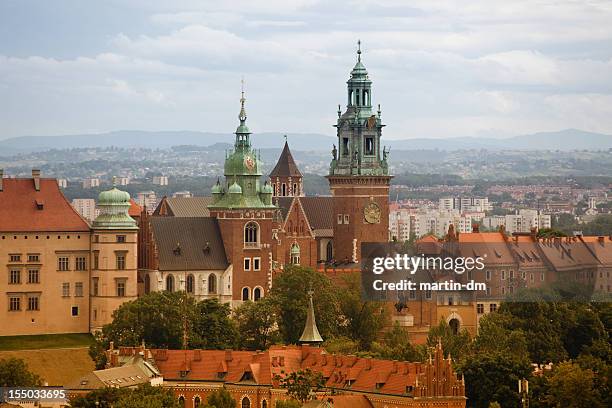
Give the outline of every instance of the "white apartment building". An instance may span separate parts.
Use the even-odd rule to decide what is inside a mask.
[[[120,186],[126,186],[130,184],[130,178],[128,177],[117,177],[116,180],[116,184]]]
[[[483,227],[490,229],[497,229],[503,225],[508,234],[530,232],[532,228],[542,229],[551,227],[551,216],[547,214],[543,214],[537,210],[531,209],[522,209],[517,212],[519,213],[503,216],[499,216],[483,217]]]
[[[67,188],[67,185],[68,183],[66,179],[57,179],[58,186],[61,188]]]
[[[168,184],[168,177],[166,176],[154,176],[152,182],[154,184],[162,186],[167,186]]]
[[[73,199],[71,203],[72,207],[84,218],[91,223],[99,215],[99,211],[96,207],[96,203],[94,199]]]
[[[416,237],[421,237],[428,234],[434,234],[439,237],[446,235],[451,224],[454,226],[455,231],[462,233],[471,233],[473,218],[469,215],[462,215],[456,210],[435,210],[420,212],[414,216],[413,228],[413,232]]]
[[[411,210],[403,208],[395,210],[391,210],[389,214],[389,227],[390,239],[402,242],[410,239],[410,234],[412,222],[411,220],[412,212]]]
[[[172,197],[175,198],[189,198],[193,197],[193,194],[189,191],[180,191],[173,193]]]
[[[462,213],[467,212],[483,212],[491,210],[492,206],[487,197],[446,197],[439,199],[439,210],[457,210]]]
[[[156,193],[153,191],[146,191],[137,193],[136,203],[142,207],[146,207],[148,212],[152,212],[156,207],[158,203]]]
[[[85,188],[93,188],[98,187],[100,186],[100,182],[99,178],[87,178],[82,181],[82,187]]]

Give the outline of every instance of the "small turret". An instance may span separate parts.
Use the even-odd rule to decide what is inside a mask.
[[[305,327],[299,341],[300,344],[312,344],[316,345],[322,343],[323,340],[317,328],[315,315],[313,301],[313,296],[314,292],[311,288],[308,293],[309,299],[309,307],[307,313]]]
[[[261,194],[260,192],[262,202],[266,205],[272,205],[272,201],[273,189],[269,182],[267,181],[266,181],[262,189]]]
[[[94,228],[99,229],[138,229],[135,220],[129,216],[128,212],[131,205],[129,193],[117,189],[113,179],[113,189],[101,192],[98,197],[98,206],[100,210],[100,214],[96,218],[93,223]]]

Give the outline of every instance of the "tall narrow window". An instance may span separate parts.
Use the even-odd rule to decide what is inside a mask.
[[[332,241],[329,241],[326,246],[326,259],[327,261],[331,261],[333,258],[333,246]]]
[[[170,292],[173,292],[174,290],[174,279],[173,275],[168,275],[166,279],[166,290]]]
[[[282,183],[281,188],[281,196],[283,196],[283,197],[287,195],[286,192],[287,194],[286,189],[287,191],[286,184],[284,183]]]
[[[245,301],[249,300],[249,292],[250,292],[248,287],[246,287],[242,289],[242,300]]]
[[[374,155],[374,138],[372,137],[366,137],[364,141],[364,151],[366,155]]]
[[[65,297],[69,297],[70,295],[70,283],[66,282],[62,283],[62,296]]]
[[[9,298],[9,311],[19,311],[21,308],[21,298],[19,297],[14,296]]]
[[[342,155],[347,156],[349,153],[349,139],[347,138],[343,138],[342,143]]]
[[[297,183],[293,183],[292,195],[295,196],[299,195],[298,194],[297,187]]]
[[[58,257],[58,270],[61,271],[68,271],[69,269],[69,257],[65,256],[60,256],[62,257]]]
[[[116,283],[116,295],[119,297],[124,297],[126,294],[126,281],[122,279],[123,280],[117,280]]]
[[[74,292],[75,297],[82,297],[83,295],[83,283],[81,282],[76,282],[75,285],[75,294]]]
[[[186,292],[192,294],[194,293],[194,276],[191,274],[190,273],[187,277],[186,282]]]
[[[85,271],[86,269],[86,258],[82,256],[78,256],[80,257],[76,257],[75,262],[75,269],[78,271]]]
[[[245,225],[244,232],[244,241],[245,247],[249,247],[254,248],[258,247],[259,243],[259,228],[257,223],[253,222],[249,222]]]
[[[261,292],[261,288],[258,288],[258,287],[254,289],[253,298],[254,301],[258,301],[261,297],[262,293]]]
[[[126,254],[123,252],[117,252],[116,255],[116,269],[119,270],[125,270],[126,268]]]
[[[249,401],[248,397],[244,397],[242,400],[241,404],[241,408],[250,408],[251,402],[250,404],[250,399]]]
[[[21,282],[21,271],[18,269],[12,269],[11,271],[10,269],[9,282],[11,284],[20,284]]]
[[[98,296],[99,292],[99,279],[98,277],[94,277],[93,279],[92,277],[92,292],[93,296]]]
[[[144,278],[144,290],[145,294],[151,293],[150,292],[150,278],[148,274],[146,274]]]
[[[215,274],[211,273],[208,277],[208,293],[211,294],[216,294],[217,292],[217,279]]]
[[[31,311],[38,311],[39,309],[39,297],[37,296],[29,296],[28,299],[28,310]]]

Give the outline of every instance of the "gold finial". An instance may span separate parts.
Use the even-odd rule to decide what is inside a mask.
[[[242,123],[243,122],[247,119],[245,108],[245,84],[244,77],[242,77],[241,82],[241,97],[240,101],[241,103],[241,109],[239,115],[239,119]]]

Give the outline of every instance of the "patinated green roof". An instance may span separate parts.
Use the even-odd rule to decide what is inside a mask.
[[[96,218],[93,223],[94,229],[138,229],[135,220],[129,216],[128,212],[131,205],[129,193],[125,192],[114,187],[110,190],[101,192],[98,197],[98,206],[100,210],[100,214]]]

